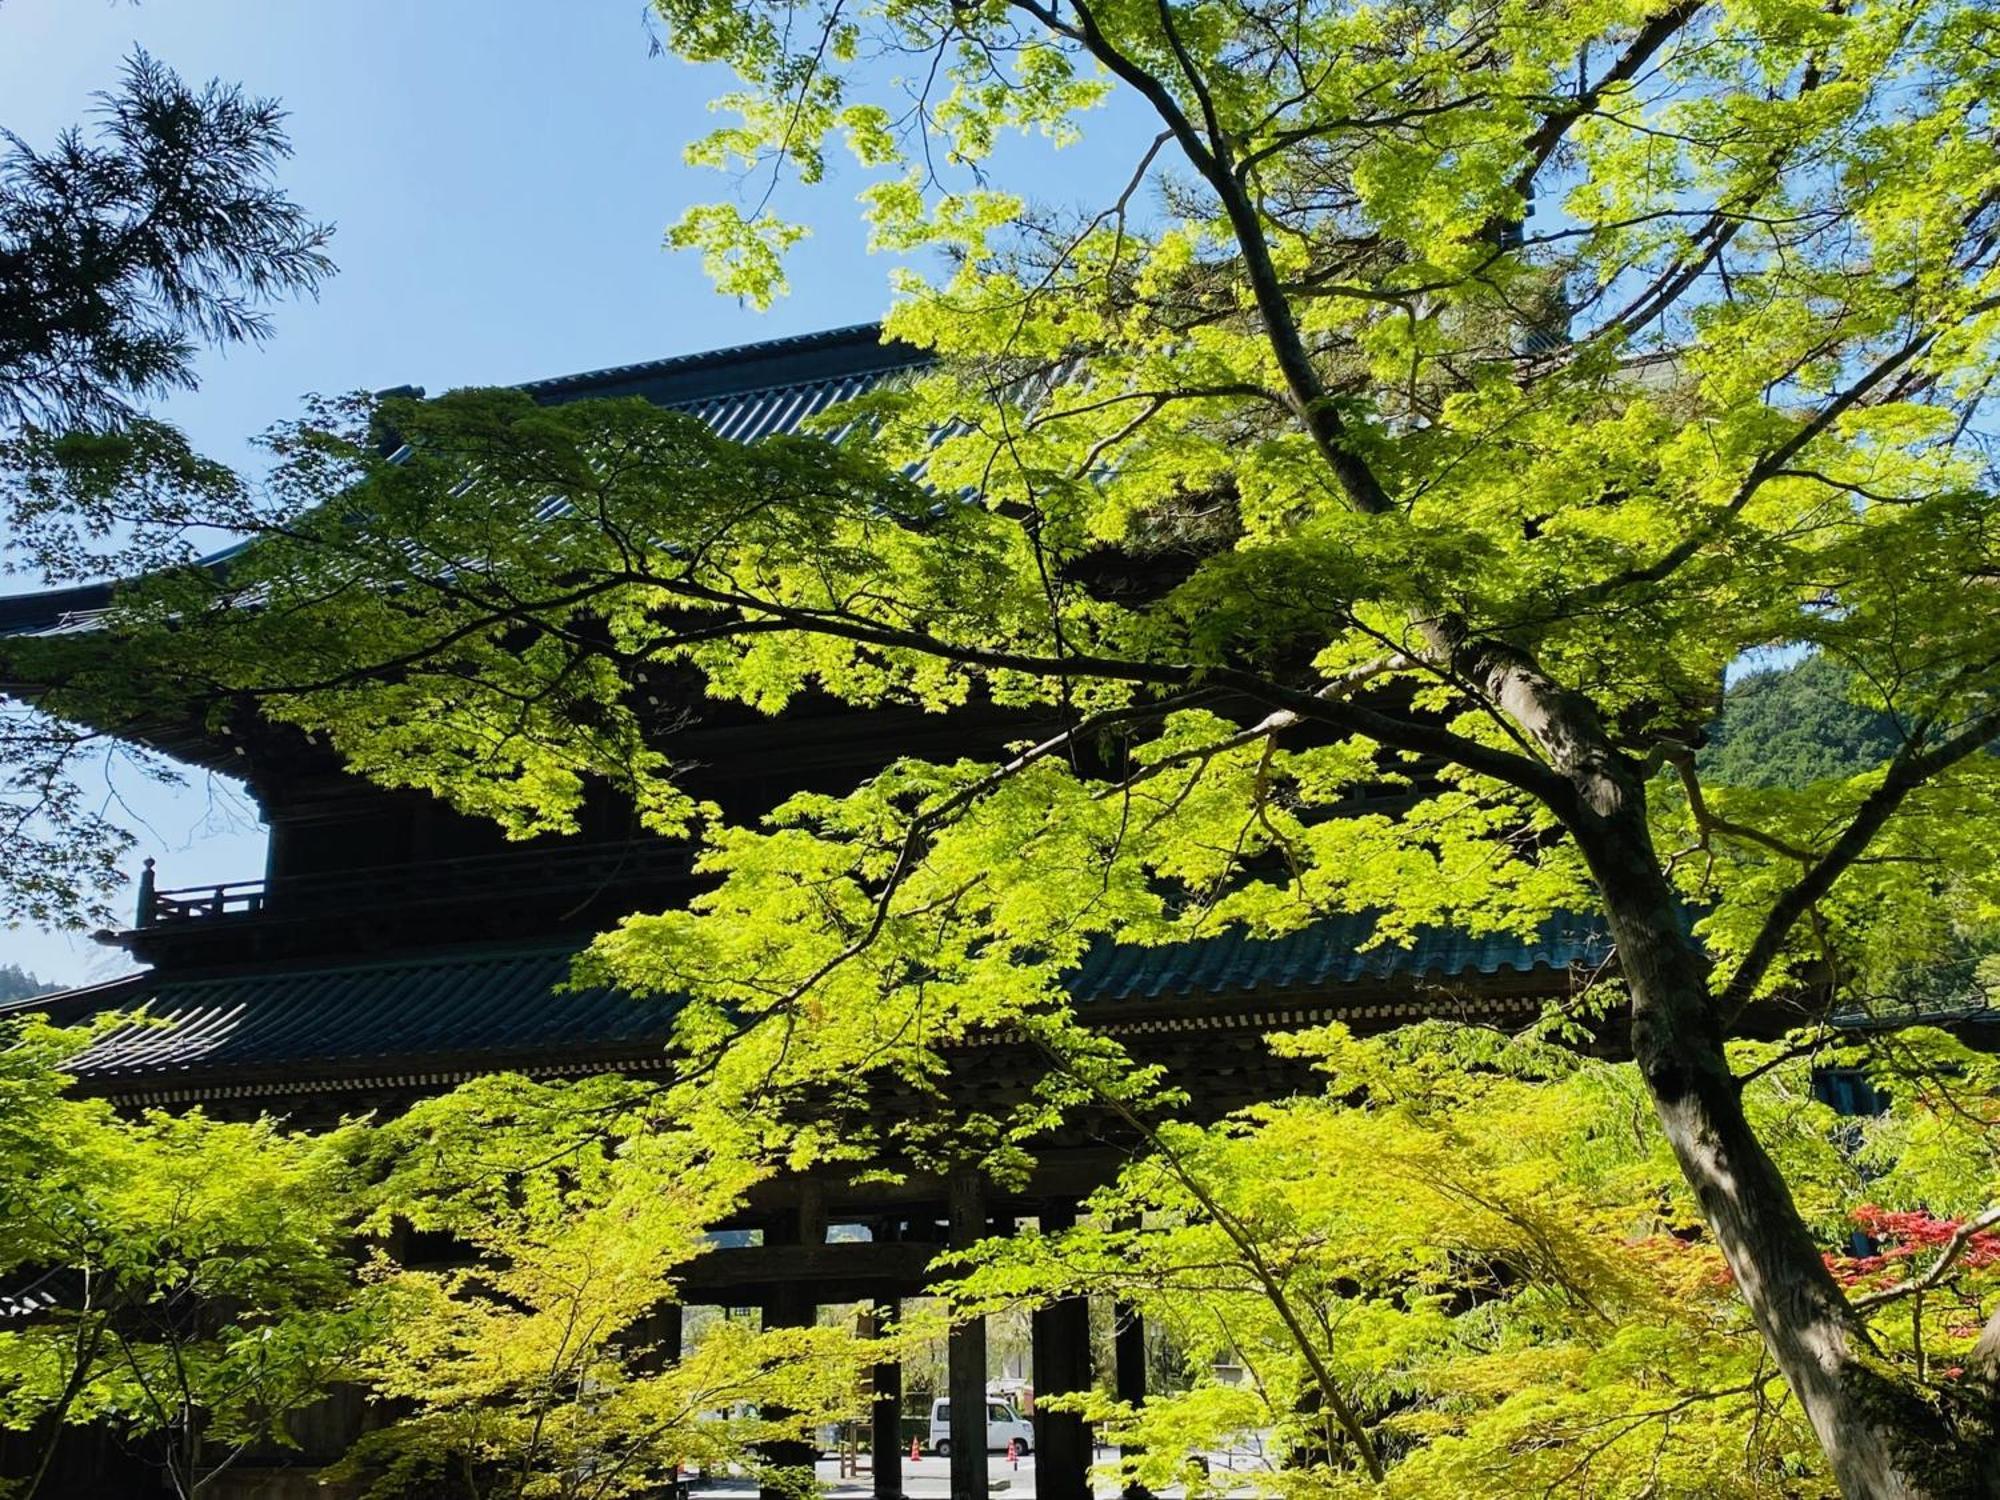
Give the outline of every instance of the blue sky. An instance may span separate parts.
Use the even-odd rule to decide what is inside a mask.
[[[218,76],[284,100],[296,153],[284,180],[297,201],[338,227],[332,251],[341,269],[317,302],[280,307],[270,344],[206,358],[201,390],[164,406],[214,456],[250,464],[250,436],[295,412],[302,395],[416,383],[436,392],[457,385],[505,383],[873,319],[886,305],[888,264],[868,258],[852,196],[863,180],[854,172],[798,202],[814,233],[796,257],[793,294],[764,315],[713,293],[694,259],[661,249],[663,232],[685,204],[734,192],[730,180],[683,166],[681,146],[709,126],[706,102],[725,80],[650,52],[643,0],[358,0],[309,5],[290,0],[0,0],[0,122],[37,146],[87,113],[91,91],[111,86],[128,51],[137,43],[192,80]],[[122,781],[145,853],[158,857],[163,885],[256,877],[263,843],[247,810],[202,784],[166,795]],[[110,976],[126,967],[122,955],[64,933],[0,932],[0,958],[64,983]],[[1055,190],[1096,176],[1088,148],[1034,177]],[[0,593],[33,588],[32,578],[0,578]]]

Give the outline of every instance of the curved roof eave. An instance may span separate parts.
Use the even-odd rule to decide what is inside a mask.
[[[880,325],[873,322],[521,383],[518,388],[543,403],[636,395],[660,405],[691,410],[725,436],[746,440],[791,430],[807,416],[931,358],[910,345],[884,341]],[[96,628],[121,580],[108,580],[0,598],[0,637],[55,635]],[[247,544],[239,542],[198,560],[202,567],[220,566]]]

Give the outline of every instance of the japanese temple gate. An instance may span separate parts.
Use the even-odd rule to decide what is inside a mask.
[[[150,743],[176,759],[243,779],[271,829],[267,866],[259,879],[183,890],[149,864],[132,927],[108,937],[148,968],[128,978],[31,1002],[63,1022],[143,1005],[173,1026],[110,1033],[77,1062],[81,1088],[127,1103],[324,1122],[368,1110],[387,1113],[478,1074],[510,1069],[543,1078],[660,1069],[674,1004],[603,992],[553,994],[583,942],[627,913],[682,904],[697,888],[685,844],[628,838],[629,818],[607,797],[591,804],[580,836],[518,844],[422,795],[382,790],[345,773],[329,753],[245,713],[225,732],[165,727]],[[1603,964],[1609,941],[1589,923],[1553,920],[1531,938],[1428,932],[1409,944],[1376,946],[1367,917],[1333,919],[1280,940],[1254,941],[1234,932],[1173,948],[1102,948],[1071,979],[1080,1012],[1146,1062],[1161,1062],[1207,1117],[1314,1086],[1310,1069],[1267,1051],[1266,1032],[1338,1019],[1368,1030],[1444,1013],[1497,1022],[1524,1019]],[[761,1243],[713,1250],[687,1266],[683,1302],[760,1309],[768,1326],[808,1324],[820,1305],[860,1302],[891,1318],[899,1301],[923,1294],[933,1257],[1026,1220],[1059,1225],[1128,1158],[1119,1142],[1084,1131],[1044,1142],[1030,1180],[1005,1191],[968,1169],[860,1184],[830,1170],[768,1182],[727,1228],[761,1231]],[[705,700],[673,734],[691,791],[747,818],[801,788],[850,786],[897,755],[988,755],[1035,730],[1031,717],[977,705],[948,715],[803,702],[777,720]],[[699,415],[724,436],[754,441],[909,371],[921,358],[865,326],[528,385],[537,400],[634,395]],[[953,1494],[967,1500],[987,1495],[985,1327],[963,1323],[949,1341]],[[1076,1300],[1034,1314],[1033,1383],[1038,1396],[1083,1388],[1092,1381],[1087,1306]],[[1082,1500],[1091,1448],[1079,1417],[1036,1413],[1037,1489],[1048,1500]],[[96,629],[108,595],[94,586],[0,601],[0,635]],[[954,1087],[985,1099],[1027,1086],[1026,1051],[999,1038],[954,1052]],[[873,1487],[885,1499],[902,1493],[901,1372],[889,1365],[877,1371]],[[1128,1399],[1144,1393],[1143,1331],[1128,1310],[1117,1321],[1115,1388]],[[132,1494],[130,1474],[78,1472],[64,1494]],[[331,1459],[347,1439],[332,1429],[308,1443],[310,1461]],[[663,1310],[656,1332],[668,1346],[678,1341],[679,1309]]]

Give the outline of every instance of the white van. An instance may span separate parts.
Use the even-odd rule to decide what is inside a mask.
[[[1018,1453],[1026,1454],[1032,1451],[1033,1433],[1031,1422],[1006,1403],[987,1398],[986,1448],[989,1452],[1006,1450],[1010,1440],[1017,1444]],[[948,1456],[951,1450],[950,1429],[950,1402],[947,1397],[933,1400],[930,1416],[928,1447],[939,1456]]]

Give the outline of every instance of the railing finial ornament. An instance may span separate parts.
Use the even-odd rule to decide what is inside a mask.
[[[142,928],[153,925],[156,918],[155,903],[155,861],[151,856],[144,859],[138,883],[136,925]]]

